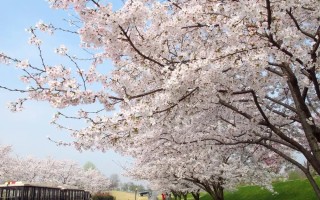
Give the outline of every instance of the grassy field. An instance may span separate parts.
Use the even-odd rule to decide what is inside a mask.
[[[135,193],[124,192],[122,191],[112,191],[109,193],[117,199],[115,200],[135,200],[135,194]],[[137,199],[136,200],[146,200],[149,199],[145,196],[146,197],[140,197],[138,193],[137,195]]]
[[[274,194],[269,191],[256,186],[248,186],[240,187],[237,191],[233,192],[225,192],[225,200],[317,200],[311,186],[307,180],[293,180],[295,181],[279,182],[273,184],[275,190],[278,194]],[[212,200],[208,194],[204,194],[201,198],[201,200]],[[318,179],[318,183],[320,182]]]
[[[316,200],[315,195],[311,186],[307,180],[293,180],[291,181],[281,182],[277,182],[273,184],[276,193],[271,193],[270,191],[261,188],[257,186],[247,186],[239,187],[238,191],[232,192],[225,192],[225,200]],[[134,193],[123,192],[119,191],[112,191],[111,194],[116,197],[116,200],[134,200]],[[202,193],[200,199],[203,200],[212,200],[210,196],[206,193]],[[137,194],[137,200],[147,200],[147,197],[141,197]],[[188,200],[192,200],[194,198],[190,195],[188,195]],[[320,185],[320,177],[316,180]],[[159,198],[157,199],[161,199],[160,195]]]

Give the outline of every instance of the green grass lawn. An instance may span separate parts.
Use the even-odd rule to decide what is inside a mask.
[[[275,191],[279,194],[274,194],[267,190],[261,188],[257,186],[247,186],[239,187],[238,191],[232,192],[225,192],[225,200],[316,200],[316,198],[312,188],[310,184],[307,180],[292,180],[294,181],[278,182],[273,184]],[[203,200],[211,200],[211,198],[208,194],[204,194],[200,199]],[[317,182],[320,183],[320,179],[317,179]]]
[[[238,191],[232,192],[225,191],[225,200],[316,200],[316,198],[312,188],[310,184],[307,180],[292,180],[290,181],[281,182],[277,182],[273,183],[274,189],[277,193],[275,194],[265,189],[261,188],[257,186],[245,186],[239,187]],[[111,194],[116,197],[116,200],[134,200],[134,193],[130,193],[117,191],[110,191]],[[212,200],[210,196],[206,193],[202,193],[200,199],[201,200]],[[138,197],[137,200],[147,200],[147,197]],[[188,200],[194,200],[191,194],[188,195]],[[320,179],[318,176],[317,181],[320,185]],[[160,195],[158,199],[162,199]]]

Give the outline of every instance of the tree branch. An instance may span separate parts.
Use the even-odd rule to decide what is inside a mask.
[[[94,0],[90,0],[98,7],[100,7],[100,5]]]
[[[233,125],[231,126],[236,127],[235,123],[233,123],[227,120],[222,117],[220,117],[220,119],[228,124]]]
[[[286,12],[294,22],[298,30],[305,35],[309,37],[315,41],[317,41],[316,37],[310,33],[306,32],[307,31],[302,30],[298,22],[297,23],[297,19],[293,16],[292,12],[292,8],[288,9],[290,10],[286,9]]]
[[[85,81],[84,76],[79,66],[78,65],[77,61],[76,63],[75,61],[70,55],[66,54],[65,54],[71,61],[71,63],[72,61],[78,70],[78,72],[82,80],[83,84],[84,90],[86,90],[86,79]]]
[[[270,67],[266,67],[266,70],[271,72],[281,77],[283,77],[283,73],[282,72],[277,70]]]
[[[219,99],[219,103],[224,106],[232,110],[241,115],[250,120],[253,118],[252,116],[246,113],[241,111],[237,108],[228,103],[220,98]]]
[[[291,106],[288,105],[280,101],[268,96],[265,96],[265,98],[271,101],[284,107],[290,110],[295,113],[297,113],[296,109]]]
[[[268,36],[269,41],[272,45],[276,47],[285,54],[291,58],[293,57],[293,54],[286,49],[280,45],[279,41],[275,41],[272,33],[271,32]],[[303,66],[305,66],[302,60],[298,58],[295,58],[295,62],[296,61]]]
[[[164,89],[160,88],[158,89],[156,89],[151,91],[136,95],[131,95],[127,94],[126,90],[125,93],[129,100],[138,98],[152,94],[157,92],[164,91]],[[112,96],[109,96],[108,98],[116,100],[124,101],[124,98]]]
[[[133,99],[145,96],[158,92],[164,91],[164,89],[162,88],[158,88],[160,89],[157,89],[144,93],[137,95],[133,95],[135,96],[128,95],[129,100],[130,99]]]
[[[267,20],[268,26],[266,27],[270,30],[271,29],[272,17],[272,12],[271,7],[270,0],[266,0],[267,15]]]
[[[171,5],[173,5],[181,10],[182,9],[178,4],[171,1],[172,0],[167,0],[171,3],[173,4]]]
[[[0,88],[3,89],[7,90],[8,91],[15,92],[26,93],[30,91],[26,90],[14,89],[11,89],[7,87],[1,86],[0,84]]]
[[[270,145],[268,145],[265,143],[262,142],[259,144],[270,150],[274,152],[279,155],[286,160],[295,165],[302,170],[305,170],[305,167],[301,164],[287,155],[281,151],[277,149]]]
[[[200,88],[198,87],[195,88],[185,95],[178,100],[178,102],[181,102],[182,101],[191,95],[197,90]],[[154,111],[153,114],[156,114],[164,112],[169,110],[173,108],[179,104],[177,103],[176,103],[172,105],[167,108],[163,109],[164,110]]]
[[[154,63],[162,67],[164,67],[164,65],[157,61],[152,58],[145,55],[138,49],[137,48],[133,43],[131,39],[128,35],[126,31],[124,30],[122,26],[119,25],[119,27],[126,38],[130,45],[141,57]]]
[[[274,113],[279,115],[285,118],[287,118],[297,122],[301,122],[298,118],[291,116],[288,115],[284,113],[277,110],[274,110],[273,108],[268,105],[266,105],[266,108],[271,111],[274,112]]]
[[[255,104],[263,118],[265,122],[268,126],[270,123],[270,122],[268,118],[262,109],[259,102],[258,101],[258,96],[257,98],[256,94],[254,90],[249,90],[245,91],[235,92],[231,93],[236,95],[239,94],[251,93],[253,97]]]
[[[181,29],[195,28],[208,27],[208,25],[204,24],[197,23],[196,25],[192,25],[183,27]]]

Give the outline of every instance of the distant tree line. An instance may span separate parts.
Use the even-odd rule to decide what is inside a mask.
[[[110,187],[112,191],[113,190],[119,190],[129,192],[135,192],[137,189],[138,193],[140,191],[148,190],[142,184],[138,184],[131,182],[129,182],[121,183],[120,179],[118,175],[119,174],[114,174],[110,175],[109,179],[111,183]]]

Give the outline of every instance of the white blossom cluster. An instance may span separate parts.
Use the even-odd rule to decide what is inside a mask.
[[[65,45],[61,45],[55,50],[55,54],[56,53],[60,55],[66,55],[66,54],[68,50]]]
[[[13,156],[11,152],[12,151],[11,146],[0,145],[0,162],[1,160],[0,169],[0,181],[5,182],[9,180],[14,181],[20,181],[28,183],[40,183],[51,184],[54,186],[64,185],[75,186],[80,189],[84,189],[93,193],[104,191],[109,188],[110,182],[106,177],[106,176],[96,169],[88,168],[90,169],[85,169],[75,162],[70,160],[57,160],[52,158],[40,159],[32,157],[27,157],[25,158]]]

